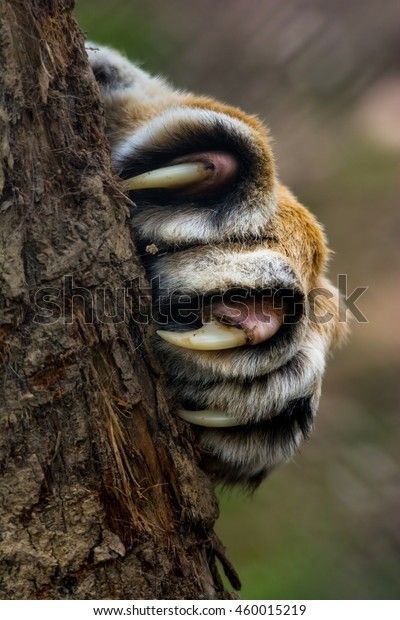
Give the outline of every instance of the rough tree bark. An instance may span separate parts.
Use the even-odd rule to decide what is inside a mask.
[[[0,542],[1,546],[0,590],[2,598],[222,598],[231,596],[224,590],[215,565],[218,558],[237,587],[237,580],[212,529],[217,515],[217,504],[207,478],[197,468],[187,428],[170,415],[158,363],[145,341],[148,328],[135,321],[138,305],[138,287],[131,291],[133,306],[125,306],[117,289],[143,273],[132,244],[128,223],[128,205],[112,175],[97,88],[87,63],[82,36],[72,16],[72,0],[2,0],[0,7],[1,32],[0,51],[0,206],[1,352],[4,370],[0,388],[1,410]],[[57,295],[66,285],[65,317],[45,322],[37,316],[37,304],[50,300],[63,301]],[[90,301],[96,289],[109,285],[104,296],[107,313],[116,314],[114,322],[90,316]]]

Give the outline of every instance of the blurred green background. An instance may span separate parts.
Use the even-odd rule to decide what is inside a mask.
[[[293,462],[276,471],[251,498],[238,491],[222,491],[219,532],[243,581],[242,598],[356,598],[400,598],[399,395],[399,302],[400,296],[398,258],[400,223],[400,4],[398,0],[372,1],[234,0],[219,2],[212,0],[77,0],[77,16],[89,39],[118,48],[152,72],[164,74],[179,87],[213,95],[261,116],[271,128],[281,177],[324,223],[334,253],[329,274],[335,281],[338,273],[348,273],[350,287],[369,286],[359,305],[369,322],[354,325],[350,342],[329,364],[315,435]]]

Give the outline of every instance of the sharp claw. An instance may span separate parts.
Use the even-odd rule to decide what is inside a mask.
[[[144,173],[123,181],[123,189],[128,190],[156,189],[167,188],[176,189],[201,182],[213,174],[212,168],[201,162],[195,162],[191,163],[182,163],[161,168]]]
[[[217,322],[211,322],[198,329],[190,332],[179,332],[158,330],[157,333],[160,337],[169,343],[184,348],[194,350],[203,350],[207,351],[229,349],[241,346],[247,343],[247,337],[245,332],[238,328],[226,326]]]
[[[212,428],[218,428],[238,426],[243,424],[232,416],[219,411],[213,410],[187,411],[189,410],[178,410],[177,413],[181,418],[190,423],[195,425]]]

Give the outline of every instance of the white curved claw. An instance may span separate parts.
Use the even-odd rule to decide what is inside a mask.
[[[217,428],[238,426],[243,424],[229,414],[215,410],[209,410],[204,410],[195,411],[183,410],[178,410],[177,413],[181,418],[190,423],[200,426],[212,428]]]
[[[123,188],[126,190],[133,190],[171,188],[176,189],[197,183],[202,181],[209,177],[213,172],[212,168],[201,162],[195,162],[191,163],[184,163],[172,165],[143,173],[123,181]]]
[[[224,325],[218,322],[211,322],[196,330],[188,332],[179,332],[158,330],[157,333],[160,337],[169,343],[184,348],[194,350],[203,350],[207,351],[229,349],[241,346],[247,343],[247,337],[244,331],[238,328]]]

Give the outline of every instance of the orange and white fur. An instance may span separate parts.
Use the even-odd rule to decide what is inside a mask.
[[[175,395],[177,414],[192,425],[201,450],[203,467],[218,481],[255,486],[277,465],[289,459],[312,428],[318,404],[327,353],[344,335],[347,326],[338,319],[339,293],[325,277],[328,253],[325,236],[315,217],[278,180],[266,126],[255,117],[210,98],[175,90],[161,77],[153,77],[111,49],[87,43],[87,51],[103,100],[114,167],[135,205],[131,214],[132,229],[149,278],[157,283],[152,289],[157,308],[167,308],[158,321],[160,329],[154,339]],[[191,319],[177,320],[186,316],[181,299],[192,301]]]

